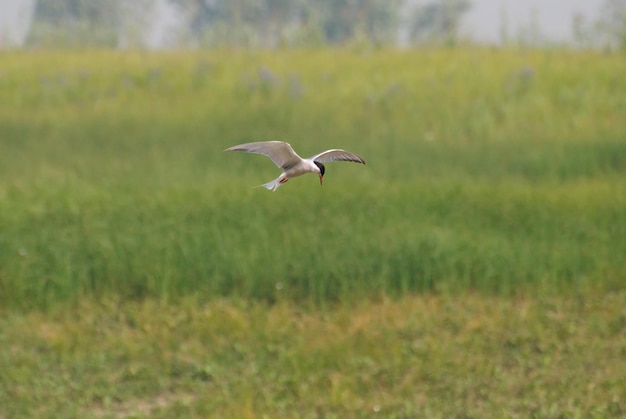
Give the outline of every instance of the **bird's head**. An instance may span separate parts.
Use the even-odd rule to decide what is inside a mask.
[[[322,163],[315,161],[314,160],[314,164],[319,168],[319,173],[320,185],[322,185],[324,173],[325,173],[325,167]]]

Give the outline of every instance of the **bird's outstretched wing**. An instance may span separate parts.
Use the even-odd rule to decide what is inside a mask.
[[[255,142],[242,144],[231,147],[223,151],[243,151],[251,153],[264,155],[270,158],[276,165],[284,170],[287,170],[301,161],[301,157],[294,151],[290,144],[280,141],[267,141],[263,142]]]
[[[363,158],[353,153],[340,149],[330,149],[332,150],[327,150],[316,155],[311,157],[310,160],[316,161],[322,163],[340,161],[349,161],[358,163],[365,164],[365,162]]]

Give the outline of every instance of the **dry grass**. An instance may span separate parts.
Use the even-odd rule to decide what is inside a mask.
[[[365,302],[353,307],[339,306],[320,311],[283,303],[271,306],[224,300],[202,303],[189,299],[171,305],[150,300],[142,303],[83,303],[71,310],[44,315],[4,313],[2,325],[4,344],[0,353],[2,376],[0,380],[0,413],[7,415],[127,417],[132,416],[171,417],[203,417],[322,416],[361,417],[379,413],[387,417],[431,416],[506,417],[616,417],[626,414],[626,369],[623,359],[626,349],[626,293],[573,298],[527,299],[470,295],[450,297],[427,296]]]

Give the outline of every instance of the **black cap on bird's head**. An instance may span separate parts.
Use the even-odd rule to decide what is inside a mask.
[[[314,164],[319,167],[320,172],[319,176],[320,180],[320,185],[322,185],[323,177],[325,173],[325,167],[322,163],[315,161],[314,160]]]

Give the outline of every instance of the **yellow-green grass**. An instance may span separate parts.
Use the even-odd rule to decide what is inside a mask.
[[[136,52],[19,52],[0,55],[0,417],[625,417],[626,209],[626,62],[623,56],[583,52],[461,49],[407,51],[365,50],[180,52],[152,54]],[[290,181],[275,194],[252,187],[277,177],[278,169],[264,157],[221,152],[236,142],[285,139],[304,155],[339,146],[364,155],[367,165],[329,164],[323,188],[313,176]]]
[[[590,287],[603,290],[622,289],[626,272],[626,129],[625,62],[622,56],[584,52],[461,50],[345,51],[341,50],[257,52],[238,51],[160,53],[74,52],[3,53],[0,57],[0,303],[4,306],[40,308],[86,296],[114,295],[168,299],[191,294],[309,302],[352,301],[379,295],[473,290],[497,294],[582,291]],[[269,139],[288,140],[305,156],[330,147],[343,147],[364,156],[368,165],[329,164],[323,188],[312,176],[291,181],[274,194],[254,187],[278,175],[271,161],[260,156],[221,153],[224,148],[237,143]]]
[[[617,418],[626,416],[626,296],[625,292],[576,298],[546,297],[511,298],[468,293],[462,296],[418,296],[342,305],[320,311],[304,309],[289,302],[272,304],[215,299],[208,303],[187,297],[174,304],[152,301],[130,302],[120,300],[86,301],[67,309],[44,313],[3,312],[0,318],[0,417],[163,417],[246,417],[439,418],[460,417]]]

